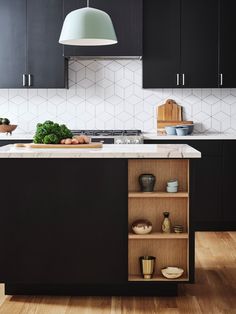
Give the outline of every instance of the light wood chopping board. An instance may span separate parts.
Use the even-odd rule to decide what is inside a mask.
[[[182,121],[182,107],[175,102],[174,100],[170,99],[168,99],[165,104],[162,105],[157,107],[157,117],[158,121]]]
[[[85,144],[73,144],[69,145],[61,144],[37,144],[31,143],[27,144],[23,143],[17,143],[13,145],[16,147],[34,148],[48,149],[49,148],[63,148],[61,149],[70,148],[101,148],[103,147],[103,143],[99,142],[93,142],[95,143]]]

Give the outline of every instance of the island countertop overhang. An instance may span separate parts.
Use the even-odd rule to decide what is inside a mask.
[[[182,158],[184,159],[201,158],[201,153],[189,145],[183,144],[136,144],[126,145],[104,144],[102,148],[91,149],[73,148],[62,148],[48,149],[26,148],[14,147],[14,145],[7,145],[0,148],[0,158],[171,158],[175,159]]]

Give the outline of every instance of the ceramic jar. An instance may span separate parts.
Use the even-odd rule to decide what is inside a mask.
[[[140,187],[142,192],[153,192],[156,180],[156,177],[152,174],[141,174],[139,177],[139,181]]]

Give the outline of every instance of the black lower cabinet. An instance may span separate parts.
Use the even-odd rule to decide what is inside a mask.
[[[1,255],[0,264],[0,282],[11,284],[53,285],[58,284],[85,284],[90,285],[97,284],[125,284],[127,280],[128,259],[127,250],[127,206],[128,192],[127,163],[126,159],[120,160],[97,159],[95,163],[93,159],[37,159],[1,159],[1,172],[4,179],[1,189],[2,200],[1,205],[0,234],[1,239],[0,244]],[[14,186],[13,177],[8,175],[8,168],[13,173],[18,186]]]
[[[221,180],[222,188],[223,186],[222,197],[222,220],[224,225],[227,226],[228,230],[236,230],[236,210],[235,193],[236,171],[236,164],[235,160],[236,152],[236,141],[228,141],[224,143],[223,150],[223,164],[222,162],[223,174]]]
[[[202,156],[201,160],[194,160],[192,163],[192,185],[191,204],[193,224],[195,226],[195,230],[219,230],[221,223],[222,225],[221,216],[221,192],[220,194],[221,186],[221,157],[207,156]]]

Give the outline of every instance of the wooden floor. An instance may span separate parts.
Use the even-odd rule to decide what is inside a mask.
[[[1,287],[0,302],[0,314],[103,314],[121,314],[125,313],[130,314],[179,313],[184,313],[188,314],[197,313],[215,314],[220,313],[236,313],[236,232],[228,232],[222,233],[196,233],[196,283],[193,285],[181,285],[178,298],[141,297],[116,297],[112,298],[106,297],[101,298],[97,297],[27,297],[29,296],[5,297],[3,294],[3,286]]]

